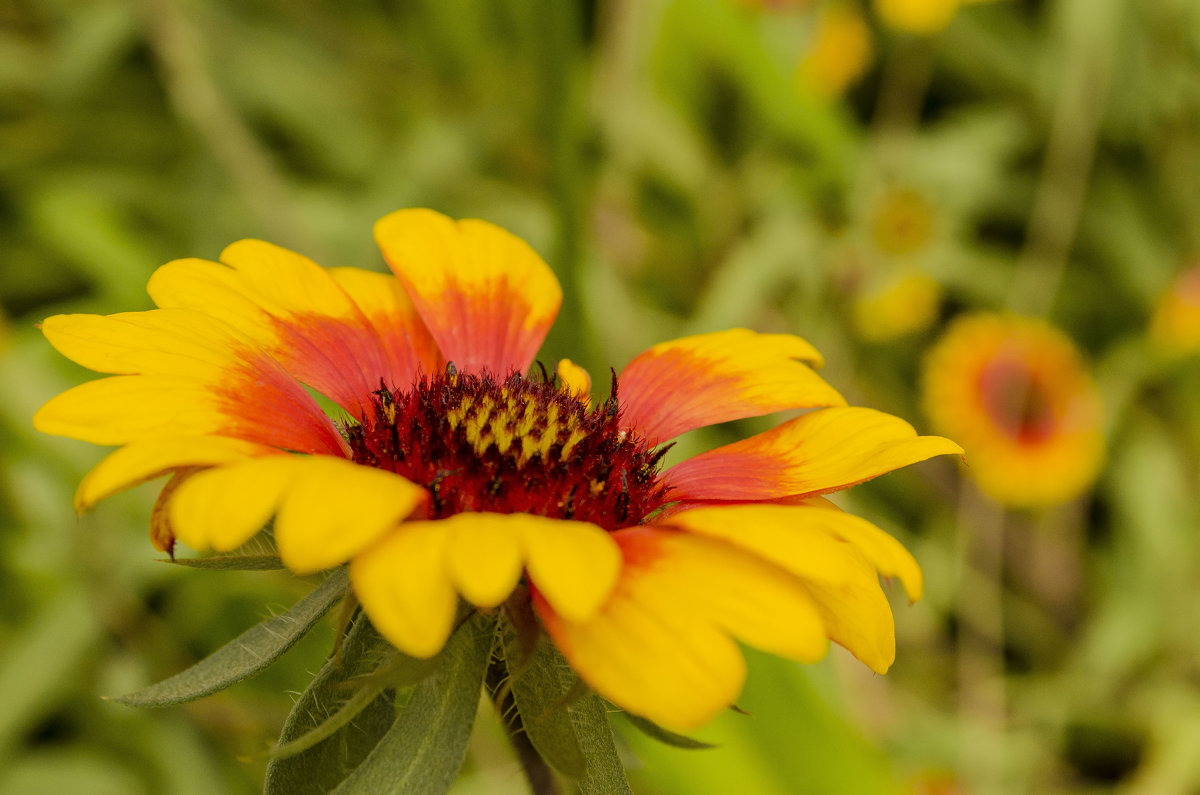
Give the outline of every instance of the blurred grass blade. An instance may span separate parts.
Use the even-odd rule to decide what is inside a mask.
[[[264,795],[313,795],[330,791],[357,767],[394,722],[394,693],[383,678],[371,676],[392,648],[375,630],[365,615],[360,614],[348,633],[339,655],[328,660],[294,706],[285,723],[272,759],[267,766]],[[331,727],[333,732],[306,747],[298,747]],[[347,685],[357,679],[364,679],[357,690],[350,690]],[[339,716],[349,718],[338,726]],[[357,710],[353,715],[346,715],[349,709]]]
[[[130,706],[161,707],[187,702],[219,691],[253,676],[270,665],[302,638],[331,607],[345,595],[348,579],[344,568],[334,571],[321,585],[286,612],[260,623],[188,669],[157,684],[113,700]]]
[[[100,629],[94,617],[92,606],[83,590],[68,589],[33,616],[22,631],[4,637],[3,653],[0,657],[0,724],[0,760],[6,751],[70,690],[86,660],[100,640]]]
[[[455,779],[464,759],[479,701],[484,674],[490,659],[496,624],[494,619],[479,615],[455,632],[438,658],[436,672],[415,687],[408,702],[394,724],[365,759],[334,792],[340,795],[380,795],[384,793],[417,793],[435,795],[448,791]]]
[[[193,568],[213,570],[259,571],[284,569],[284,567],[278,555],[219,555],[203,558],[183,558],[165,559],[161,562]]]
[[[644,718],[628,713],[624,713],[627,720],[636,728],[647,736],[658,741],[677,748],[693,750],[711,749],[718,746],[672,732]]]

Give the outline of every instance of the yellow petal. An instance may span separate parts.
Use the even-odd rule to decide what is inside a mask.
[[[400,523],[425,496],[425,490],[392,473],[358,465],[338,457],[281,455],[218,467],[194,474],[180,485],[169,506],[169,517],[179,539],[193,548],[226,551],[240,546],[262,529],[276,512],[275,535],[283,563],[296,573],[309,573],[340,564]]]
[[[344,459],[325,456],[292,457],[292,478],[282,498],[275,526],[275,536],[282,562],[294,572],[304,574],[326,569],[344,562],[403,521],[427,496],[426,490],[391,472],[360,465]]]
[[[249,291],[236,270],[224,264],[195,258],[174,260],[156,269],[148,281],[147,290],[158,307],[194,309],[215,318],[245,337],[263,345],[274,342],[276,335],[267,312],[281,309],[270,297]]]
[[[177,376],[119,375],[87,382],[64,392],[49,401],[36,412],[33,419],[34,427],[41,432],[69,437],[101,445],[116,445],[169,432],[173,435],[200,435],[217,432],[226,420],[215,408],[203,382]]]
[[[196,550],[230,551],[247,542],[263,528],[274,513],[294,473],[293,455],[279,455],[210,469],[194,474],[179,485],[168,506],[170,524],[179,540]]]
[[[264,362],[262,368],[243,367],[222,371],[220,380],[179,375],[118,375],[81,384],[51,399],[34,414],[33,425],[39,431],[104,445],[118,445],[145,439],[182,436],[219,435],[301,452],[339,454],[346,446],[330,421],[307,393],[284,373]]]
[[[83,511],[114,494],[181,467],[206,466],[230,463],[248,458],[279,452],[273,448],[236,439],[213,436],[150,437],[133,442],[113,452],[100,462],[84,477],[75,495],[75,507],[77,511]]]
[[[285,315],[296,310],[330,316],[347,316],[353,314],[356,308],[326,270],[307,257],[277,245],[254,239],[244,239],[229,245],[221,252],[220,261],[232,267],[240,278],[243,291],[256,296],[268,298],[275,306],[273,314]]]
[[[438,529],[447,534],[447,555],[445,564],[451,580],[459,592],[470,602],[481,607],[490,608],[500,604],[510,595],[519,580],[523,570],[523,551],[519,532],[520,522],[526,517],[484,513],[462,513],[437,522]]]
[[[99,372],[121,374],[196,375],[198,370],[208,371],[228,367],[234,360],[234,338],[230,328],[198,312],[179,309],[143,311],[104,316],[83,314],[57,315],[43,321],[41,328],[48,341],[61,353],[81,365]]]
[[[810,344],[795,336],[759,334],[741,328],[722,332],[692,336],[658,344],[638,356],[619,374],[619,401],[626,423],[656,445],[693,428],[795,408],[844,405],[846,400],[807,365],[821,365],[821,356]]]
[[[545,519],[526,515],[520,528],[530,578],[553,608],[569,620],[579,621],[592,617],[609,596],[617,581],[621,566],[621,554],[611,535],[596,525],[582,522]]]
[[[418,323],[405,326],[406,318],[415,321],[412,310],[387,302],[385,290],[377,290],[370,303],[374,311],[381,308],[402,309],[399,315],[369,317],[342,286],[342,281],[359,290],[365,281],[343,273],[341,280],[309,259],[281,247],[255,240],[242,240],[227,247],[221,256],[223,264],[184,259],[164,265],[151,278],[149,290],[159,306],[190,308],[209,314],[234,328],[257,347],[279,362],[292,376],[334,400],[355,417],[371,409],[371,395],[383,382],[407,387],[423,365],[436,365],[436,357],[416,350],[413,340],[424,339],[428,348],[428,335],[420,332]]]
[[[444,562],[447,536],[435,522],[414,522],[405,525],[353,559],[349,568],[350,577],[358,599],[375,627],[389,642],[408,655],[421,658],[430,658],[442,648],[452,626],[457,606],[457,599]]]
[[[620,570],[621,558],[617,545],[603,529],[591,524],[518,513],[508,514],[466,512],[433,522],[447,537],[446,568],[458,592],[475,605],[488,608],[498,605],[509,596],[524,570],[528,570],[530,579],[556,611],[575,620],[587,618],[596,612],[612,590]]]
[[[557,368],[557,373],[566,392],[584,401],[590,405],[591,378],[587,371],[570,360],[565,358],[559,361]]]
[[[832,507],[763,505],[737,505],[695,509],[673,514],[667,523],[688,531],[722,539],[743,547],[806,579],[838,579],[842,572],[838,549],[823,542],[821,536],[852,545],[882,576],[899,578],[912,602],[920,599],[923,592],[923,576],[917,562],[898,540],[864,519]]]
[[[599,613],[588,621],[572,622],[557,614],[538,594],[534,602],[550,635],[578,673],[594,690],[623,708],[669,727],[690,730],[705,722],[736,699],[745,677],[745,663],[730,636],[772,652],[808,662],[822,657],[828,645],[820,615],[801,583],[786,572],[730,545],[691,534],[640,528],[613,534],[622,549],[625,562],[618,585]]]
[[[782,424],[771,430],[690,458],[664,472],[664,478],[672,485],[671,499],[688,500],[769,500],[792,495],[818,495],[848,487],[905,466],[942,454],[962,454],[962,448],[948,439],[934,436],[918,436],[912,426],[899,418],[878,411],[857,407],[836,407],[813,412]]]
[[[903,573],[902,581],[913,598],[919,598],[922,584],[919,566],[899,543],[865,521],[839,511],[817,507],[765,505],[741,505],[687,510],[669,518],[669,525],[721,540],[746,550],[778,566],[803,580],[819,609],[829,636],[878,673],[885,673],[895,656],[894,622],[890,606],[879,585],[875,560],[882,561],[881,573],[888,577]],[[870,553],[855,541],[864,534]]]
[[[533,359],[560,307],[562,296],[558,283],[546,263],[523,241],[500,228],[478,219],[455,221],[431,210],[411,209],[394,212],[375,223],[375,237],[381,251],[409,295],[444,356],[463,372],[488,370],[502,377],[512,370],[524,371]]]

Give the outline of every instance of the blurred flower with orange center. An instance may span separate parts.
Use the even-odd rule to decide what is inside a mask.
[[[874,0],[875,12],[884,23],[895,30],[920,35],[931,35],[942,31],[948,26],[963,5],[986,2],[992,2],[996,0]]]
[[[694,728],[734,702],[746,673],[738,641],[803,662],[820,659],[831,638],[879,673],[894,659],[894,625],[878,575],[898,577],[914,600],[922,594],[921,570],[897,541],[867,522],[815,498],[960,447],[941,437],[921,436],[896,416],[851,406],[812,370],[822,357],[799,337],[735,330],[683,338],[651,347],[614,376],[608,400],[593,405],[588,374],[565,359],[554,377],[525,375],[561,304],[561,288],[549,268],[525,242],[482,220],[455,221],[429,210],[402,210],[379,220],[374,234],[395,277],[351,268],[327,270],[291,251],[251,239],[230,245],[216,262],[185,258],[156,270],[147,287],[159,309],[106,316],[59,314],[41,327],[56,349],[83,366],[114,375],[76,387],[49,401],[34,417],[39,430],[119,447],[85,477],[76,497],[79,510],[149,478],[172,474],[155,508],[156,543],[228,552],[246,543],[270,522],[281,562],[299,575],[348,564],[351,585],[367,616],[388,642],[413,657],[432,657],[448,642],[461,602],[511,616],[533,613],[579,676],[598,693],[627,710],[672,727]],[[817,409],[767,431],[662,469],[669,440],[698,427],[792,409]],[[323,413],[305,386],[341,407],[340,420]]]
[[[1180,273],[1158,300],[1150,324],[1150,336],[1155,345],[1169,355],[1180,356],[1200,352],[1200,265],[1193,265]]]
[[[1045,322],[1029,318],[983,313],[957,319],[928,353],[924,366],[923,397],[927,412],[937,428],[962,440],[970,465],[969,471],[984,492],[1007,506],[1036,507],[1060,503],[1076,497],[1092,484],[1102,463],[1104,447],[1098,391],[1070,340]]]
[[[871,31],[857,4],[840,0],[833,0],[820,13],[811,44],[797,66],[796,79],[804,86],[827,98],[838,96],[863,76],[871,62],[873,54]]]

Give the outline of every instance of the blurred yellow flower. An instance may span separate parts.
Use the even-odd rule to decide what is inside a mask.
[[[880,342],[918,332],[929,327],[936,318],[941,301],[942,291],[939,283],[922,273],[913,271],[899,274],[878,288],[858,295],[852,305],[852,319],[854,327],[861,338],[873,342]]]
[[[927,329],[936,320],[942,299],[941,285],[929,274],[929,268],[946,246],[945,223],[937,218],[937,208],[924,192],[905,184],[884,186],[865,204],[850,236],[848,252],[841,256],[848,265],[851,291],[850,322],[859,338],[872,342],[883,342]]]
[[[994,0],[874,0],[874,8],[880,19],[887,25],[899,31],[921,35],[930,35],[940,32],[946,28],[963,5],[984,2],[994,2]]]
[[[1064,502],[1082,493],[1095,479],[1104,455],[1099,394],[1071,340],[1042,320],[981,312],[958,319],[926,356],[922,397],[934,426],[962,441],[972,473],[981,490],[1003,504],[1019,507],[1038,507]]]
[[[916,254],[928,245],[932,237],[935,224],[935,207],[919,192],[907,186],[885,192],[875,207],[871,222],[872,237],[877,247],[885,253],[896,256],[906,256]]]
[[[837,97],[862,76],[870,64],[873,54],[871,31],[857,4],[836,0],[824,8],[820,15],[811,45],[797,66],[796,78],[799,83],[824,97]]]
[[[1151,319],[1150,330],[1151,339],[1160,350],[1171,355],[1184,355],[1200,352],[1200,265],[1193,265],[1180,273],[1164,293],[1160,296]]]

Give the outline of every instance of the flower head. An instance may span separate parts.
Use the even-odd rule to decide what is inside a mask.
[[[34,418],[39,430],[120,447],[88,474],[76,494],[79,510],[144,480],[171,474],[152,515],[153,538],[165,550],[178,540],[195,549],[233,550],[271,523],[280,558],[293,572],[306,573],[347,564],[357,598],[380,633],[406,654],[429,658],[446,643],[462,600],[481,610],[534,610],[546,632],[588,685],[621,707],[673,727],[695,727],[735,700],[745,675],[737,640],[799,660],[817,660],[832,638],[880,673],[894,660],[894,627],[877,575],[897,576],[914,599],[921,595],[921,570],[899,543],[872,525],[814,498],[937,454],[961,452],[948,439],[921,436],[897,417],[851,406],[813,371],[821,356],[799,338],[736,330],[684,338],[651,347],[614,376],[608,399],[592,404],[588,374],[565,360],[555,376],[526,374],[562,300],[551,270],[525,242],[481,220],[455,221],[428,210],[403,210],[379,220],[375,236],[395,277],[354,269],[325,269],[292,252],[256,240],[234,243],[216,261],[177,260],[158,269],[148,285],[158,309],[109,316],[59,315],[42,324],[48,340],[70,359],[112,376],[83,384],[49,401]],[[662,469],[666,443],[692,428],[790,409],[816,409],[766,432]],[[309,389],[345,411],[336,421],[321,409]]]
[[[983,313],[959,318],[929,353],[925,363],[924,396],[927,411],[937,428],[962,440],[971,462],[970,472],[984,492],[1007,505],[1030,507],[1057,504],[1077,496],[1094,481],[1102,461],[1104,448],[1098,392],[1070,339],[1041,320]]]

